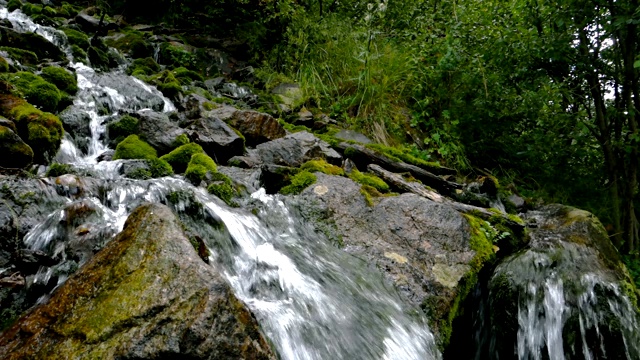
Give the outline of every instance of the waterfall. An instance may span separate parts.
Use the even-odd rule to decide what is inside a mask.
[[[74,111],[84,112],[90,119],[91,136],[86,154],[77,148],[70,137],[65,137],[55,159],[85,171],[93,176],[82,178],[74,175],[42,180],[69,198],[68,202],[30,230],[24,239],[25,246],[61,260],[58,265],[41,269],[36,276],[35,283],[58,287],[99,248],[121,231],[127,217],[133,209],[144,202],[159,202],[169,205],[182,219],[187,229],[200,236],[209,248],[211,264],[224,274],[237,295],[254,313],[282,359],[385,359],[412,360],[441,358],[425,318],[420,313],[405,306],[394,288],[386,284],[381,274],[360,260],[332,246],[322,235],[318,234],[296,214],[295,207],[285,202],[282,197],[268,195],[261,189],[251,195],[250,204],[258,210],[257,215],[245,210],[229,208],[216,197],[176,176],[147,180],[135,180],[122,177],[118,170],[126,160],[99,161],[99,156],[109,149],[105,141],[105,128],[108,121],[119,114],[149,109],[168,112],[175,111],[175,106],[156,89],[118,70],[100,73],[85,65],[73,62],[73,57],[69,55],[77,76],[79,90],[72,105]],[[18,10],[10,13],[2,7],[0,18],[10,20],[19,31],[34,31],[63,48],[68,47],[64,34],[54,29],[35,24]],[[86,216],[85,223],[92,235],[90,239],[71,233],[68,221],[80,209]],[[242,95],[242,88],[232,87],[229,91],[238,96]],[[226,228],[220,229],[211,226],[220,219]],[[70,246],[79,249],[71,256],[67,255]],[[38,302],[48,301],[44,295]]]

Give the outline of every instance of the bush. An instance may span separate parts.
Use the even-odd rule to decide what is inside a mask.
[[[117,145],[116,150],[113,157],[114,160],[119,159],[146,159],[151,160],[157,158],[156,150],[147,143],[142,140],[141,141],[137,135],[130,135],[122,141]]]
[[[190,143],[181,146],[173,150],[169,153],[159,158],[168,162],[176,173],[182,173],[186,170],[187,166],[191,159],[194,154],[201,153],[205,153],[200,145],[194,143]]]
[[[205,177],[208,171],[213,174],[217,172],[217,166],[213,159],[204,153],[197,153],[192,156],[185,173],[185,177],[192,183],[196,185],[200,183]]]
[[[76,76],[72,73],[63,68],[54,66],[51,66],[43,68],[41,76],[47,81],[53,84],[60,90],[68,93],[73,95],[78,91],[77,84]]]
[[[389,186],[383,180],[378,177],[374,175],[361,173],[360,171],[354,169],[348,177],[362,185],[367,185],[372,187],[379,191],[384,193],[389,191]]]
[[[317,181],[317,177],[313,174],[307,171],[300,171],[291,179],[291,183],[280,190],[280,194],[289,195],[298,194],[304,190],[304,189]]]

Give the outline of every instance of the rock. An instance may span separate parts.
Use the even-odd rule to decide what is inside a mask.
[[[67,60],[66,56],[63,51],[51,42],[47,40],[43,37],[37,34],[29,32],[22,33],[6,27],[0,27],[0,45],[15,48],[31,51],[35,53],[40,61],[47,59],[54,61],[66,62]]]
[[[182,112],[187,119],[196,119],[202,117],[205,110],[203,107],[203,104],[207,103],[208,99],[203,96],[196,94],[189,94],[183,98],[181,102]]]
[[[262,186],[268,194],[274,194],[278,192],[282,187],[288,185],[291,177],[295,175],[298,171],[296,168],[271,164],[266,164],[262,169],[261,178]]]
[[[265,164],[273,164],[286,166],[297,167],[309,160],[316,159],[324,159],[328,162],[334,164],[340,164],[342,160],[342,156],[334,150],[325,142],[317,138],[313,134],[303,131],[288,135],[282,138],[258,145],[255,152],[257,157]]]
[[[36,308],[0,335],[0,359],[43,358],[53,353],[58,358],[100,358],[104,359],[127,358],[148,359],[169,358],[209,359],[214,358],[275,359],[253,316],[233,294],[219,273],[202,261],[184,234],[180,223],[166,206],[149,204],[138,207],[129,217],[123,231],[90,261],[58,289],[48,302]]]
[[[2,126],[6,127],[10,129],[15,133],[17,133],[17,129],[14,122],[1,116],[0,117],[0,126]]]
[[[59,116],[65,130],[72,138],[79,150],[86,154],[88,151],[91,135],[90,123],[91,119],[89,114],[72,106],[60,113]]]
[[[230,166],[248,169],[261,165],[261,160],[252,154],[256,151],[249,151],[249,156],[235,156],[231,158],[226,162]]]
[[[239,184],[245,188],[246,192],[252,193],[258,190],[261,186],[261,180],[262,173],[261,169],[243,169],[238,167],[218,166],[218,172],[228,176],[230,178],[237,184]]]
[[[140,137],[157,150],[160,155],[168,153],[175,148],[174,143],[177,137],[187,132],[185,130],[179,127],[177,123],[173,121],[164,113],[157,112],[152,110],[143,110],[136,113],[139,119],[138,130]]]
[[[124,73],[112,72],[104,73],[96,72],[94,73],[85,73],[84,76],[90,77],[90,81],[100,87],[104,88],[102,92],[96,92],[93,97],[102,115],[111,113],[118,110],[121,105],[117,105],[112,102],[117,101],[123,101],[122,97],[114,97],[112,92],[109,92],[107,88],[114,89],[119,93],[127,97],[127,108],[135,110],[150,109],[157,111],[162,111],[165,106],[165,102],[160,92],[144,84],[144,91],[140,90],[141,81],[134,77],[128,76]]]
[[[342,130],[340,131],[333,136],[336,138],[345,141],[354,141],[363,144],[368,144],[372,142],[368,137],[361,133],[351,130]]]
[[[287,134],[281,124],[273,117],[267,114],[254,111],[249,111],[239,110],[234,113],[232,118],[227,121],[230,125],[239,131],[245,136],[247,145],[250,146],[255,146],[262,143],[284,137]]]
[[[136,178],[134,179],[140,178],[140,173],[144,171],[148,172],[149,175],[151,172],[150,164],[147,160],[139,159],[132,160],[124,160],[121,168],[120,169],[120,173],[126,177],[131,178]]]
[[[298,113],[294,123],[297,124],[303,125],[308,127],[312,127],[314,123],[314,119],[313,115],[310,111],[305,108],[302,108]]]
[[[22,249],[17,252],[16,261],[16,267],[22,274],[27,275],[31,275],[36,273],[41,266],[49,267],[54,265],[58,263],[61,259],[55,259],[42,251],[36,250],[26,249]]]
[[[411,305],[422,307],[430,320],[429,326],[443,344],[447,344],[451,330],[451,320],[457,316],[456,302],[468,295],[469,283],[474,284],[479,269],[488,259],[489,254],[481,254],[472,246],[471,225],[465,217],[448,205],[437,203],[413,194],[406,194],[376,199],[373,206],[368,206],[358,184],[347,178],[316,173],[317,182],[304,190],[299,198],[299,208],[305,218],[320,228],[330,228],[331,237],[342,239],[345,251],[374,265],[382,271]]]
[[[97,162],[107,161],[111,161],[113,156],[115,152],[116,151],[111,149],[104,152],[97,157]]]
[[[23,141],[11,128],[0,125],[0,155],[0,167],[7,168],[26,168],[33,162],[34,154],[32,148]]]
[[[192,141],[202,146],[203,150],[219,164],[226,164],[229,159],[234,156],[242,155],[244,151],[244,139],[239,135],[227,124],[218,118],[207,117],[195,120],[192,124],[186,127],[187,134]]]
[[[488,311],[485,328],[489,330],[485,351],[491,345],[492,352],[499,358],[509,358],[514,356],[514,345],[521,338],[534,339],[539,336],[540,341],[524,343],[519,351],[524,357],[537,352],[561,354],[563,358],[573,359],[584,358],[586,353],[591,353],[590,358],[606,358],[633,359],[640,358],[640,314],[637,310],[637,297],[631,280],[605,230],[595,216],[585,211],[561,205],[548,205],[536,211],[525,213],[525,220],[536,220],[538,227],[529,231],[530,243],[529,249],[507,258],[496,268],[489,283]]]
[[[104,31],[106,35],[106,31],[115,29],[119,28],[117,24],[106,21],[104,21],[101,28],[100,23],[100,19],[94,17],[86,13],[83,12],[78,14],[75,18],[75,22],[81,27],[84,32],[89,33],[95,33],[99,31]]]
[[[521,197],[515,194],[511,194],[506,200],[506,201],[511,203],[515,209],[517,211],[521,211],[525,209],[526,204],[525,200]]]
[[[290,111],[301,105],[303,101],[304,97],[303,91],[298,84],[284,83],[275,87],[272,91],[273,94],[277,95],[283,105]]]

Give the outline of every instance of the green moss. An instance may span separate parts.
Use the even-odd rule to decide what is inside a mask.
[[[162,156],[161,159],[165,160],[171,165],[175,172],[179,173],[183,173],[186,169],[189,162],[194,154],[201,153],[205,153],[200,145],[193,143],[188,143],[177,148],[167,154]]]
[[[182,91],[182,86],[177,81],[175,82],[169,82],[160,84],[156,87],[163,93],[163,95],[169,98],[173,99],[177,98]]]
[[[371,174],[366,174],[354,169],[349,175],[349,178],[363,185],[368,185],[376,189],[381,192],[389,192],[389,186],[383,180],[376,176]]]
[[[117,121],[108,124],[107,128],[108,132],[109,138],[119,142],[126,137],[137,133],[139,120],[132,116],[128,115],[124,115]]]
[[[298,194],[306,188],[317,181],[317,177],[313,174],[308,171],[301,171],[294,175],[291,179],[291,183],[280,190],[280,194],[289,195]]]
[[[42,6],[38,6],[27,2],[28,3],[23,4],[21,9],[23,13],[30,16],[33,15],[40,14],[42,11]]]
[[[27,100],[31,103],[38,106],[45,111],[55,111],[62,98],[62,95],[56,86],[43,80],[44,81],[37,81],[30,84],[30,86],[25,93]]]
[[[277,120],[285,130],[292,133],[303,131],[306,131],[311,133],[312,131],[311,129],[305,126],[301,125],[295,125],[288,123],[281,119]]]
[[[69,28],[64,28],[60,29],[66,34],[68,40],[71,45],[75,45],[86,51],[90,47],[90,43],[89,38],[85,33]]]
[[[127,74],[132,75],[136,73],[140,74],[141,73],[148,76],[156,73],[160,71],[160,66],[156,63],[154,59],[150,57],[140,58],[135,60],[131,63],[127,69]]]
[[[173,142],[173,148],[176,148],[186,144],[190,143],[190,141],[189,137],[185,134],[183,133],[176,137],[176,138]]]
[[[7,61],[4,57],[0,57],[0,73],[5,73],[9,71],[9,65]]]
[[[82,48],[75,44],[71,46],[71,48],[72,54],[75,60],[86,64],[87,54]]]
[[[396,161],[400,161],[420,167],[427,170],[440,168],[439,163],[427,161],[410,154],[408,149],[401,149],[390,147],[380,144],[367,144],[366,147],[377,152],[386,156]]]
[[[180,83],[184,85],[188,85],[195,81],[204,81],[202,76],[196,72],[188,69],[184,67],[180,67],[173,70],[173,73],[176,79],[178,79]]]
[[[210,111],[214,109],[215,108],[214,104],[208,101],[206,102],[204,102],[203,105],[202,105],[205,110]]]
[[[217,172],[217,166],[213,159],[204,153],[197,153],[193,154],[185,172],[185,177],[192,183],[197,185],[203,180],[208,172],[213,173]]]
[[[181,48],[170,43],[166,42],[166,43],[161,44],[159,54],[160,63],[166,65],[173,67],[180,67],[193,68],[196,63],[196,59],[194,55],[187,51]]]
[[[58,10],[59,15],[66,18],[70,18],[74,17],[78,14],[79,10],[69,3],[63,2],[63,3]]]
[[[225,202],[228,206],[235,206],[232,200],[236,193],[231,185],[224,182],[214,182],[207,187],[208,192],[216,196]]]
[[[173,174],[173,170],[170,164],[166,161],[158,158],[154,158],[149,160],[150,171],[151,177],[156,178],[161,177],[168,176]]]
[[[110,67],[110,61],[109,57],[106,52],[99,48],[95,46],[90,46],[87,51],[89,61],[90,61],[93,67],[105,70]]]
[[[46,173],[47,178],[48,177],[57,177],[66,174],[71,174],[75,173],[75,171],[74,167],[68,164],[52,163],[49,167]]]
[[[23,6],[22,2],[18,0],[10,0],[7,4],[7,9],[9,12],[13,12],[14,10],[19,9]]]
[[[47,66],[42,71],[42,78],[49,82],[53,84],[60,90],[66,92],[70,94],[74,94],[78,91],[76,76],[72,73],[63,68],[54,66]]]
[[[35,65],[39,62],[38,57],[34,52],[27,50],[17,48],[9,47],[0,47],[0,51],[6,52],[10,58],[19,62],[25,65]]]
[[[306,170],[310,172],[321,172],[330,175],[343,176],[344,172],[342,168],[328,163],[324,160],[310,160],[302,165],[300,169]]]
[[[153,54],[153,48],[144,38],[140,32],[134,31],[129,31],[117,38],[110,38],[105,41],[107,45],[115,48],[122,52],[127,53],[133,58],[142,58],[150,56]]]
[[[136,135],[130,135],[118,144],[115,151],[113,158],[114,160],[119,159],[152,159],[157,158],[157,154],[155,149],[148,144],[142,140]]]
[[[49,6],[45,6],[42,10],[42,14],[54,18],[52,17],[57,17],[58,15],[57,11],[53,8]]]
[[[364,196],[365,200],[365,202],[369,207],[373,207],[374,205],[373,197],[370,192],[372,190],[377,191],[376,189],[367,185],[362,185],[360,189],[360,193]]]

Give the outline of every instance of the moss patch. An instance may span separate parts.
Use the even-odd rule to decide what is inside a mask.
[[[301,167],[301,169],[311,172],[321,172],[330,175],[343,176],[344,172],[342,168],[328,163],[324,160],[311,160],[304,163]]]
[[[155,149],[150,145],[142,140],[136,135],[130,135],[118,144],[115,151],[113,158],[114,160],[119,159],[146,159],[150,160],[158,157]]]
[[[205,153],[200,145],[193,143],[188,143],[177,148],[173,150],[169,153],[161,157],[161,159],[165,160],[171,165],[175,172],[182,173],[186,170],[191,158],[194,154],[201,153]]]
[[[138,128],[139,120],[136,118],[129,115],[124,115],[118,120],[114,122],[109,123],[107,127],[109,137],[113,142],[118,143],[128,136],[133,135],[138,133]]]
[[[393,160],[397,161],[401,161],[409,164],[417,166],[427,170],[439,169],[440,167],[439,163],[435,162],[431,162],[417,157],[411,154],[409,149],[401,149],[387,146],[380,144],[367,144],[366,147],[377,152],[386,156]]]
[[[294,175],[291,179],[291,183],[279,190],[281,194],[288,195],[298,194],[303,191],[303,190],[317,181],[317,177],[313,174],[308,171],[301,171]]]
[[[388,192],[389,188],[388,184],[378,177],[374,175],[370,174],[366,174],[354,169],[349,175],[351,179],[362,185],[367,185],[372,187],[381,192]]]
[[[0,47],[0,51],[6,52],[11,59],[15,60],[24,65],[35,65],[39,62],[38,57],[34,52],[27,50],[17,48],[9,47]]]
[[[197,153],[193,154],[185,172],[185,176],[191,183],[195,184],[199,184],[205,177],[208,172],[213,173],[217,172],[217,166],[212,158],[204,153]]]
[[[48,66],[43,69],[41,77],[47,81],[53,84],[60,90],[72,95],[76,93],[78,89],[77,84],[76,76],[72,73],[60,67],[52,66]]]

